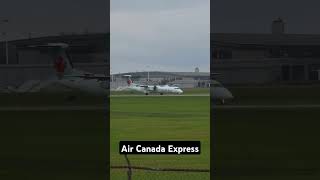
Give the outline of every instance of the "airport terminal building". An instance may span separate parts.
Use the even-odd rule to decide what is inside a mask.
[[[66,43],[69,45],[68,52],[75,68],[94,73],[109,74],[109,47],[109,34],[102,33],[100,34],[80,34],[64,35],[44,37],[26,39],[10,41],[8,43],[4,42],[0,42],[0,87],[17,86],[28,80],[45,80],[56,75],[53,66],[53,58],[46,52],[42,52],[38,50],[30,48],[31,45],[35,45],[51,43]]]
[[[211,72],[220,73],[222,74],[213,78],[220,80],[225,84],[236,85],[269,84],[306,83],[316,83],[320,78],[320,35],[290,34],[285,34],[285,23],[282,19],[278,19],[272,22],[272,33],[267,34],[221,33],[215,33],[211,34]]]
[[[320,78],[320,35],[294,34],[287,34],[285,28],[285,23],[282,19],[278,19],[272,22],[271,33],[263,34],[237,33],[211,33],[211,72],[222,74],[213,77],[227,85],[251,85],[313,83],[318,83]],[[89,72],[103,74],[109,74],[109,67],[110,63],[109,56],[109,34],[103,33],[96,33],[94,34],[75,34],[23,39],[19,40],[9,41],[7,47],[5,42],[0,42],[0,88],[10,85],[18,85],[27,80],[44,80],[51,76],[55,75],[53,64],[53,59],[46,53],[41,52],[28,48],[29,45],[64,42],[70,45],[69,52],[75,67]],[[208,77],[209,75],[203,72],[187,72],[183,73],[167,72],[151,72],[148,77],[156,82],[167,81],[174,84],[181,84],[185,87],[205,87],[209,85]],[[147,74],[136,74],[141,82],[146,82]],[[115,79],[112,79],[116,82],[121,82]],[[116,85],[112,82],[111,87]]]

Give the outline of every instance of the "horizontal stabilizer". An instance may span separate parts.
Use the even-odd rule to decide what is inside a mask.
[[[65,49],[69,47],[69,45],[65,43],[47,43],[49,44],[37,45],[33,45],[27,46],[30,48],[60,48]]]

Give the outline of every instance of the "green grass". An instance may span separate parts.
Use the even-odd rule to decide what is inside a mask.
[[[215,141],[217,147],[213,156],[215,165],[217,172],[215,179],[228,180],[236,180],[240,179],[251,180],[259,179],[264,180],[271,179],[275,180],[292,179],[320,179],[320,168],[319,164],[320,158],[320,146],[318,142],[320,134],[319,108],[283,109],[275,109],[214,109],[214,116],[216,123],[216,128],[210,130],[215,132],[216,136]],[[320,100],[319,87],[301,86],[303,87],[282,87],[260,88],[230,88],[237,99],[237,104],[272,104],[276,105],[289,104],[319,104]]]
[[[1,143],[0,154],[0,179],[27,179],[40,180],[44,179],[51,180],[57,179],[64,180],[75,180],[106,179],[105,169],[106,155],[105,151],[106,147],[106,141],[105,134],[108,127],[105,127],[104,111],[48,111],[44,112],[32,111],[1,111],[0,141]]]
[[[118,144],[120,140],[200,140],[202,144],[202,155],[129,155],[132,165],[165,168],[200,168],[209,169],[210,165],[210,140],[209,97],[187,97],[183,96],[177,97],[172,97],[165,96],[161,97],[111,97],[111,165],[126,165],[125,160],[123,156],[119,155]],[[134,172],[134,176],[142,177],[140,179],[194,179],[195,176],[204,177],[200,179],[209,179],[208,173],[182,174],[184,173],[158,173],[140,172]],[[121,179],[126,172],[120,173],[116,173],[120,170],[112,170],[112,179]]]
[[[141,171],[134,171],[132,175],[132,179],[143,180],[167,180],[165,179],[172,180],[170,179],[177,180],[203,180],[209,180],[210,178],[210,173],[196,173],[176,172],[153,172],[147,171],[149,172]],[[115,170],[111,171],[111,180],[127,180],[128,178],[125,170]]]
[[[215,163],[218,170],[218,175],[217,179],[237,179],[241,177],[247,177],[244,179],[263,179],[266,175],[271,179],[290,179],[296,176],[307,178],[320,178],[320,169],[319,165],[320,157],[320,146],[318,142],[318,137],[320,137],[318,113],[319,109],[281,110],[232,110],[232,114],[229,110],[220,110],[216,110],[216,117],[217,121],[216,128],[216,139],[217,147],[215,155],[216,158]]]
[[[85,179],[93,175],[89,168],[92,164],[92,155],[97,148],[102,148],[101,132],[105,132],[101,120],[94,124],[98,119],[103,120],[103,112],[87,112],[57,111],[35,112],[2,112],[1,120],[5,119],[1,129],[3,140],[7,140],[2,145],[9,147],[2,149],[2,159],[3,165],[0,169],[0,175],[22,179],[23,176],[38,179],[44,178],[49,174],[53,174],[51,178],[68,179]],[[118,141],[123,140],[200,140],[202,144],[202,155],[196,155],[164,156],[160,155],[152,156],[130,156],[133,165],[154,167],[193,168],[209,168],[210,157],[209,126],[209,97],[119,97],[111,98],[111,165],[125,165],[124,157],[118,154]],[[66,101],[67,94],[2,94],[1,98],[3,107],[24,106],[90,105],[103,104],[101,97],[85,96],[81,95],[73,102]],[[133,177],[141,179],[209,179],[209,173],[187,173],[134,171]],[[126,176],[125,170],[112,170],[113,179],[121,179]],[[203,92],[208,90],[199,89],[195,91],[190,89],[190,93]],[[77,166],[71,165],[76,160]],[[15,151],[10,151],[14,147]]]
[[[320,179],[320,147],[319,142],[320,132],[319,109],[315,108],[297,109],[216,109],[214,113],[216,120],[216,145],[214,162],[217,169],[217,173],[214,179],[229,180],[247,180]],[[97,149],[103,149],[102,139],[105,129],[101,129],[102,125],[103,113],[98,111],[68,112],[53,111],[49,112],[1,112],[0,138],[1,142],[0,157],[0,179],[7,176],[23,179],[29,175],[41,179],[92,179],[100,172],[94,172],[88,169],[91,165],[88,159],[97,159],[99,152],[95,157],[91,154],[97,153]],[[111,165],[125,165],[125,158],[118,154],[118,141],[123,140],[202,140],[202,154],[198,156],[129,155],[132,165],[156,167],[197,168],[209,168],[210,151],[209,126],[209,97],[186,97],[182,96],[174,97],[111,97]],[[236,104],[320,104],[320,87],[301,86],[301,87],[230,88],[236,99]],[[83,97],[72,103],[65,101],[61,96],[31,95],[0,95],[1,106],[56,105],[99,104],[103,103],[100,98]],[[150,172],[134,170],[132,179],[209,179],[209,173]],[[116,170],[111,171],[112,180],[126,179],[126,170]],[[185,93],[198,93],[204,89],[195,89]],[[70,166],[70,162],[76,159],[80,163]]]

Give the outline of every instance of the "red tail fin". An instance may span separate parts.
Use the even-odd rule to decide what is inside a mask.
[[[127,83],[129,86],[132,84],[132,80],[130,79],[129,80],[128,78]]]
[[[59,57],[55,60],[54,65],[54,66],[56,70],[56,72],[60,73],[64,73],[66,65],[66,63],[63,58],[62,56],[57,56]]]

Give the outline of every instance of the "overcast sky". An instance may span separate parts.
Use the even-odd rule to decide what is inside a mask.
[[[201,71],[209,72],[210,44],[210,0],[131,0],[111,0],[111,73],[143,71],[194,71],[195,67],[199,67]]]

